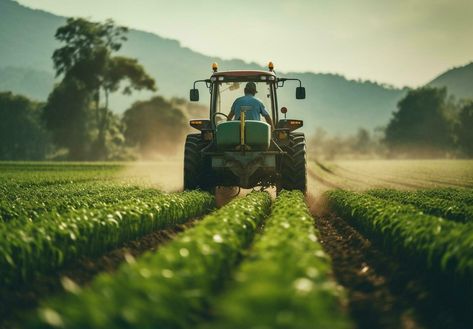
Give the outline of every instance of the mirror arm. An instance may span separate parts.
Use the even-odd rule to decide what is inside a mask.
[[[205,83],[207,88],[210,88],[210,83],[211,83],[210,79],[205,79],[203,80],[198,80],[194,81],[193,85],[193,89],[196,89],[196,84],[202,82],[204,82]]]
[[[278,77],[277,82],[282,82],[282,86],[281,87],[285,86],[284,85],[284,82],[287,81],[298,81],[299,83],[299,87],[302,87],[302,83],[300,79],[294,78],[279,78]]]

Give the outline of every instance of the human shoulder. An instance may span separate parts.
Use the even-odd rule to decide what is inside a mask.
[[[241,103],[241,102],[244,98],[244,96],[236,98],[233,102],[233,106],[235,106],[235,104],[240,103]]]
[[[264,107],[264,103],[258,98],[256,97],[252,97],[255,101],[259,103],[262,107]]]

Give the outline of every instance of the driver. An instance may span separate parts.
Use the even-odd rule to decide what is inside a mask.
[[[240,120],[240,115],[243,110],[245,113],[245,118],[248,120],[260,120],[260,115],[263,115],[266,121],[271,127],[273,130],[273,123],[271,118],[269,114],[266,110],[263,103],[258,99],[254,96],[257,92],[256,88],[256,84],[253,82],[248,82],[245,87],[244,90],[245,95],[236,99],[233,104],[230,112],[228,116],[228,120],[232,120],[234,116],[236,120]]]

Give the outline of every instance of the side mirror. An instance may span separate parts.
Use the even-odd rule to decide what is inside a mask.
[[[196,102],[199,101],[199,90],[194,88],[190,90],[190,101]]]
[[[296,90],[296,99],[305,99],[306,97],[305,87],[297,87]]]

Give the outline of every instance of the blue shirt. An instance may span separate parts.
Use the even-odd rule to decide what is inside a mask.
[[[245,111],[245,120],[260,120],[260,115],[269,116],[269,115],[265,108],[263,103],[252,95],[247,93],[247,95],[237,98],[234,102],[232,106],[231,110],[235,115],[235,120],[240,120],[240,115],[241,111]]]

